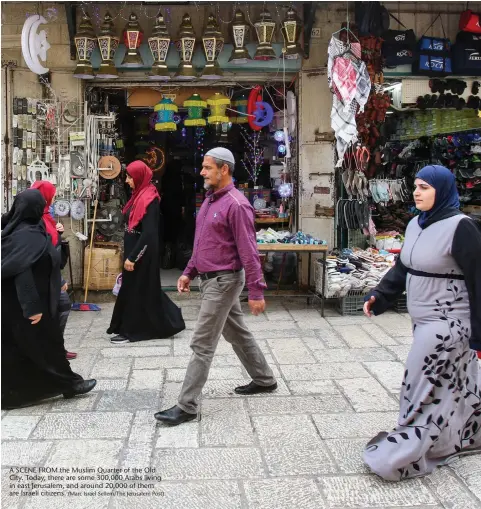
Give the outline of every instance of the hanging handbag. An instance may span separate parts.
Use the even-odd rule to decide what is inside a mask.
[[[406,30],[393,30],[389,29],[382,34],[383,44],[382,49],[382,53],[384,61],[384,67],[389,68],[393,68],[402,65],[411,65],[413,62],[415,57],[416,43],[416,37],[413,30],[408,28],[397,18],[393,14],[389,13],[389,15],[401,26]]]
[[[413,66],[413,71],[416,69],[417,74],[432,77],[446,76],[452,73],[451,44],[450,40],[446,36],[442,19],[439,13],[420,39],[418,43],[418,58],[417,65]],[[425,35],[438,19],[441,19],[441,24],[444,38],[434,37],[429,37]]]
[[[468,9],[460,14],[459,27],[461,31],[473,33],[481,34],[480,17],[479,15]]]

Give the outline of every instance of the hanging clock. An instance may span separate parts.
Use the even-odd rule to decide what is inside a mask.
[[[56,215],[60,217],[64,217],[68,215],[70,211],[70,204],[68,201],[64,200],[59,200],[54,202],[54,210]]]
[[[79,200],[73,200],[70,205],[71,213],[71,217],[75,220],[81,220],[84,218],[85,214],[85,205],[83,201]]]

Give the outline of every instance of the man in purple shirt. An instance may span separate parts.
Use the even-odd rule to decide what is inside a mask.
[[[273,373],[252,334],[245,324],[239,297],[246,282],[248,290],[248,303],[252,313],[257,316],[265,310],[263,292],[266,287],[257,250],[253,208],[243,194],[234,188],[232,177],[235,162],[233,154],[225,148],[219,147],[206,152],[201,173],[208,193],[197,217],[193,254],[183,274],[178,281],[179,293],[190,291],[190,281],[198,275],[201,280],[200,286],[202,301],[191,344],[192,354],[177,405],[155,414],[155,419],[174,425],[194,419],[198,412],[198,399],[206,382],[214,354],[221,335],[228,341],[253,380],[249,384],[235,388],[235,393],[247,395],[273,391],[278,388]]]

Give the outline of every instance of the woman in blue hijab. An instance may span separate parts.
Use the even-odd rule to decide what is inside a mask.
[[[481,453],[481,370],[476,351],[481,351],[481,231],[478,225],[459,211],[459,199],[454,175],[446,167],[431,165],[425,167],[416,175],[414,197],[420,215],[411,220],[406,231],[405,242],[399,259],[373,292],[366,297],[364,311],[367,316],[378,315],[387,310],[403,292],[407,293],[408,309],[413,325],[413,342],[408,356],[400,398],[400,408],[397,426],[393,431],[380,433],[368,443],[364,452],[364,461],[372,471],[387,480],[395,481],[425,475],[459,455]]]

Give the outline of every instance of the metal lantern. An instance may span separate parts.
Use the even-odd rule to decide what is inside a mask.
[[[123,61],[121,65],[127,67],[136,67],[144,65],[142,59],[138,51],[143,39],[144,33],[138,21],[138,18],[136,14],[132,12],[129,17],[129,20],[123,31],[123,40],[127,50]]]
[[[187,127],[197,127],[206,125],[206,121],[203,117],[203,109],[207,107],[207,103],[201,98],[199,94],[195,93],[194,94],[185,101],[184,100],[183,106],[187,108],[188,112],[188,117],[184,121],[184,125]]]
[[[254,24],[256,31],[259,43],[255,53],[254,60],[261,60],[265,61],[277,58],[276,54],[271,43],[273,38],[276,25],[269,11],[265,9],[260,15],[259,20]]]
[[[234,47],[231,54],[229,61],[235,64],[243,64],[248,62],[251,58],[247,49],[245,46],[247,37],[250,29],[249,25],[246,21],[244,14],[239,8],[235,13],[234,20],[231,26],[232,35],[232,39]]]
[[[231,103],[230,99],[226,96],[220,93],[216,93],[208,99],[207,103],[210,107],[210,115],[207,120],[208,120],[209,124],[220,124],[229,122],[229,118],[226,114],[226,109]]]
[[[188,14],[184,14],[182,22],[179,29],[178,38],[175,42],[176,47],[180,55],[180,63],[174,78],[184,80],[192,80],[196,78],[195,70],[192,64],[192,60],[195,46],[195,35],[190,15]]]
[[[286,59],[298,59],[301,54],[301,50],[299,46],[298,41],[301,31],[301,23],[297,15],[297,13],[293,8],[289,8],[283,21],[281,29],[284,40],[283,52]]]
[[[77,66],[74,73],[74,77],[82,79],[90,79],[94,78],[93,69],[90,60],[93,51],[97,43],[97,41],[89,15],[84,13],[81,20],[78,31],[74,38],[77,51],[78,61]]]
[[[166,26],[162,13],[160,11],[157,15],[155,24],[153,28],[152,35],[148,40],[149,47],[153,56],[154,60],[151,72],[149,74],[149,78],[155,80],[167,80],[171,78],[166,64],[171,39]]]
[[[119,77],[113,61],[117,49],[119,45],[119,37],[116,36],[114,30],[114,25],[112,21],[112,17],[108,11],[104,17],[104,21],[100,30],[100,34],[97,38],[102,60],[99,70],[96,75],[99,78],[111,79]]]
[[[203,42],[204,51],[207,63],[202,73],[202,77],[205,79],[219,79],[223,74],[218,64],[217,59],[224,46],[224,40],[219,26],[214,16],[210,13],[204,34],[202,38]]]

